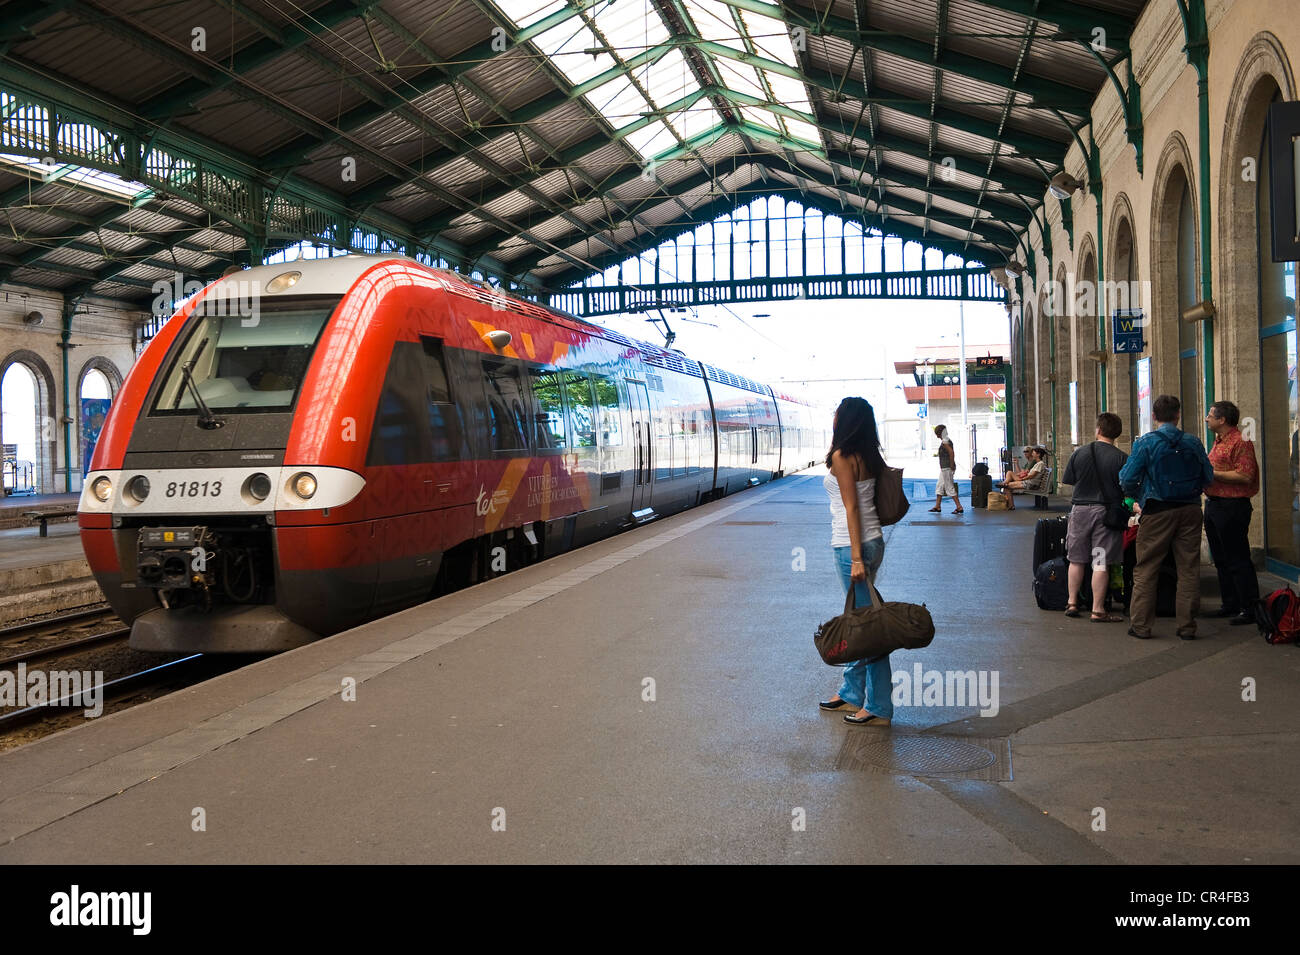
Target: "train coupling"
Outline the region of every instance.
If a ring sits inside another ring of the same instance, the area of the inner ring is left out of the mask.
[[[207,591],[215,582],[213,562],[216,556],[217,543],[215,534],[206,526],[174,527],[141,528],[138,539],[137,576],[139,584],[159,590],[183,590],[193,588]]]

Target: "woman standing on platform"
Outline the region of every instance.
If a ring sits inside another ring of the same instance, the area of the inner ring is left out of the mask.
[[[856,608],[869,606],[872,600],[866,583],[869,574],[873,576],[883,560],[884,541],[874,502],[875,480],[885,467],[872,406],[862,397],[847,397],[842,401],[834,416],[832,445],[825,460],[829,471],[824,483],[828,495],[831,514],[831,540],[843,592],[854,586]],[[889,726],[892,719],[892,673],[888,654],[873,659],[857,661],[845,666],[842,684],[835,696],[819,704],[822,709],[833,710],[850,705],[858,711],[842,718],[851,725]]]

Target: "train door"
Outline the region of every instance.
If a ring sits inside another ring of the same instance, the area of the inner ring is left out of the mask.
[[[633,480],[632,509],[634,513],[650,506],[652,477],[651,462],[652,432],[648,391],[645,383],[629,379],[627,383],[632,422],[633,458]]]
[[[748,416],[750,439],[749,447],[750,451],[749,464],[749,478],[754,478],[757,474],[759,458],[759,430],[760,412],[758,407],[752,402],[746,401]]]

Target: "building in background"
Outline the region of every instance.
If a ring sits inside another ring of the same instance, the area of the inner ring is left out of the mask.
[[[974,460],[987,460],[996,472],[1000,451],[1006,444],[1006,402],[1009,344],[972,343],[967,345],[966,421],[963,427],[960,380],[960,359],[957,347],[952,343],[915,347],[910,358],[894,361],[895,391],[901,398],[886,423],[886,445],[901,455],[914,457],[924,469],[929,460],[937,474],[937,464],[931,461],[938,448],[933,429],[937,424],[945,424],[956,448],[958,472],[968,474]]]

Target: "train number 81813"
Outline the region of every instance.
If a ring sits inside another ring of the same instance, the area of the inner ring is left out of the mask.
[[[217,497],[221,495],[222,481],[190,481],[168,482],[165,491],[165,496],[169,498],[180,497]]]

